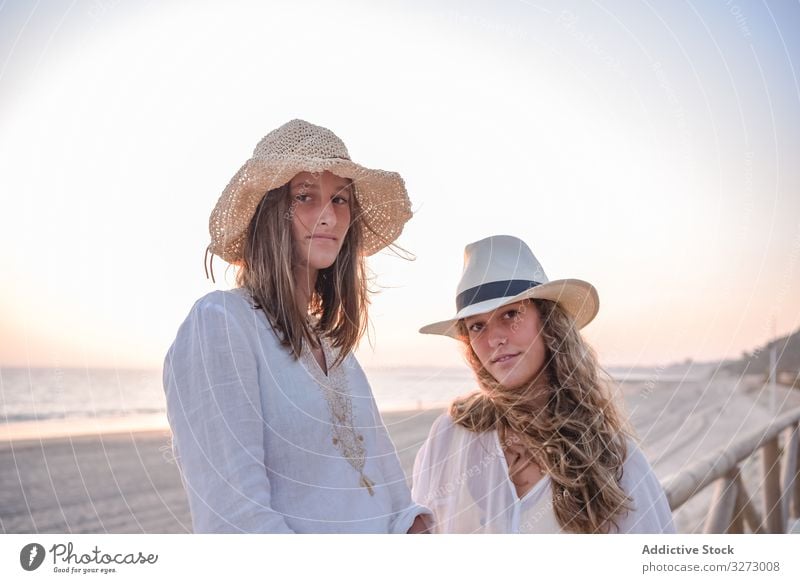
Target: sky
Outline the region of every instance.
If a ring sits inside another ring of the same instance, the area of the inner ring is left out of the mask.
[[[465,244],[495,234],[512,234],[528,242],[551,280],[573,276],[595,284],[602,309],[584,333],[606,365],[649,366],[676,361],[731,358],[800,327],[800,36],[800,2],[558,2],[554,1],[444,2],[133,2],[97,1],[0,2],[0,285],[0,366],[157,368],[194,302],[208,292],[234,286],[233,271],[215,259],[216,284],[202,270],[209,214],[225,186],[264,134],[295,117],[328,127],[344,140],[354,160],[368,167],[398,171],[406,181],[414,214],[397,243],[414,255],[413,262],[384,252],[368,260],[381,291],[372,300],[370,333],[357,352],[364,366],[459,366],[464,360],[452,339],[418,335],[421,325],[452,317]]]

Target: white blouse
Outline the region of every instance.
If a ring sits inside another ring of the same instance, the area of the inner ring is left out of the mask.
[[[413,476],[412,497],[417,503],[425,505],[433,511],[435,524],[432,531],[438,533],[561,533],[554,510],[550,477],[544,476],[520,499],[509,477],[507,462],[496,430],[477,434],[455,423],[446,412],[433,423],[429,436],[416,456]],[[671,512],[662,488],[645,457],[632,440],[628,440],[628,457],[623,467],[622,488],[632,499],[634,509],[618,520],[620,533],[675,533]]]
[[[262,533],[406,533],[416,516],[430,511],[412,502],[406,479],[362,369],[351,353],[338,367],[332,367],[336,352],[324,338],[322,343],[329,371],[327,377],[306,346],[302,358],[296,361],[281,343],[261,310],[255,310],[249,294],[242,288],[208,293],[194,304],[165,358],[163,377],[168,417],[173,435],[173,449],[187,494],[195,532]]]

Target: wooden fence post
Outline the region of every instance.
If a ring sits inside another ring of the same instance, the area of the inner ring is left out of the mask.
[[[712,500],[711,507],[704,528],[704,533],[725,533],[731,528],[737,499],[738,485],[736,481],[736,476],[738,473],[738,467],[734,469],[721,478],[717,480],[714,494]]]
[[[781,501],[780,463],[778,441],[777,435],[765,443],[761,450],[762,456],[764,510],[764,523],[768,533],[777,534],[785,533],[786,528],[783,521]]]

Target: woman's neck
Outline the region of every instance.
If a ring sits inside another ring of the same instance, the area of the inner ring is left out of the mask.
[[[295,299],[297,307],[303,314],[307,313],[311,298],[314,291],[318,274],[318,270],[305,266],[297,266],[293,269],[295,284]]]

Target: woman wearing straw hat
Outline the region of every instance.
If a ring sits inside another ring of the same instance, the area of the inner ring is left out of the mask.
[[[351,161],[344,143],[329,130],[296,119],[267,134],[227,186],[210,217],[211,253],[238,267],[236,289],[210,292],[195,303],[165,358],[164,383],[174,451],[187,494],[195,532],[336,532],[400,533],[424,531],[422,516],[429,510],[412,502],[399,461],[377,409],[368,381],[352,353],[366,326],[368,300],[364,258],[393,243],[412,214],[403,179],[394,172],[367,169]]]
[[[433,531],[439,533],[535,533],[674,532],[671,513],[663,491],[648,462],[627,433],[610,393],[600,378],[596,358],[578,331],[596,316],[599,306],[597,292],[589,283],[574,279],[550,281],[525,242],[510,236],[493,236],[466,246],[464,269],[457,293],[455,317],[423,327],[421,333],[445,335],[460,340],[481,389],[452,403],[448,411],[434,422],[428,438],[416,457],[412,498],[434,511]]]

